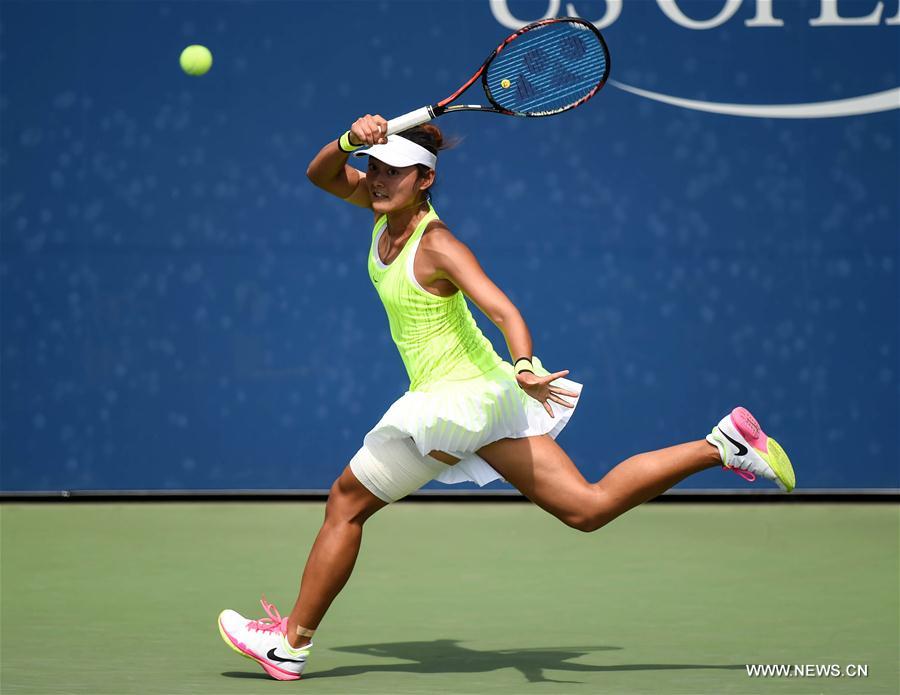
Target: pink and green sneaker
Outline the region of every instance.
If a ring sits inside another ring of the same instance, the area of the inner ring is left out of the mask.
[[[758,422],[748,410],[742,407],[736,407],[728,416],[724,417],[705,439],[719,450],[724,468],[730,469],[752,483],[758,475],[776,482],[783,491],[790,492],[795,488],[795,475],[789,457],[778,443],[763,432]]]
[[[287,618],[282,618],[276,608],[263,598],[260,603],[269,617],[258,620],[250,620],[229,609],[222,611],[218,618],[218,625],[221,636],[227,645],[240,654],[256,661],[273,678],[284,681],[300,679],[306,663],[312,643],[298,649],[291,647],[286,638],[286,630]]]

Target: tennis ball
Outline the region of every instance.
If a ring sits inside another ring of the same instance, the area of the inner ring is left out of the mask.
[[[509,79],[502,79],[501,84],[502,88],[506,89],[510,87],[511,83]]]
[[[203,75],[209,71],[212,65],[212,55],[208,48],[202,45],[189,45],[181,52],[180,59],[180,66],[185,73],[192,76],[199,76]]]

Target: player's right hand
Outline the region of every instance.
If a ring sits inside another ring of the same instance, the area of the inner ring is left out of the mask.
[[[352,125],[350,131],[350,143],[356,145],[364,145],[368,146],[387,143],[387,121],[379,115],[371,115],[368,114],[356,120]]]

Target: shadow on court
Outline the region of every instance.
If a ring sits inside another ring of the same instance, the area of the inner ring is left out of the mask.
[[[475,650],[460,646],[457,640],[442,639],[431,641],[385,643],[334,647],[333,651],[402,660],[415,663],[373,664],[342,666],[325,671],[311,671],[303,680],[352,676],[370,673],[388,673],[393,672],[427,674],[483,673],[508,668],[515,668],[530,682],[581,683],[577,680],[557,680],[545,677],[544,671],[593,672],[712,669],[725,670],[741,670],[744,665],[698,664],[627,664],[597,665],[574,663],[568,661],[595,652],[621,650],[615,646],[580,646],[500,650]],[[268,678],[264,673],[248,673],[226,672],[223,676],[240,678],[253,677]]]

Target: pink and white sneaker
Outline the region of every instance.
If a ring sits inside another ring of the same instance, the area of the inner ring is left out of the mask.
[[[789,492],[795,488],[795,475],[789,458],[780,445],[773,439],[765,435],[757,421],[749,411],[742,407],[737,407],[728,416],[724,417],[705,439],[719,450],[724,468],[732,470],[752,483],[758,475],[777,483],[782,490]]]
[[[286,630],[287,618],[282,618],[276,608],[263,598],[260,603],[269,617],[258,620],[250,620],[229,609],[222,611],[218,618],[219,631],[226,644],[240,654],[258,662],[267,673],[274,678],[283,681],[300,679],[305,666],[312,643],[298,649],[291,647],[286,638]]]

